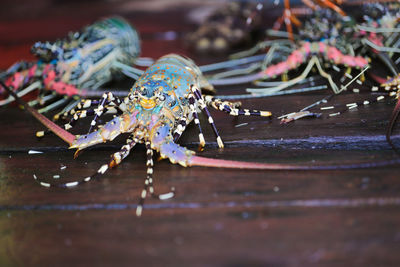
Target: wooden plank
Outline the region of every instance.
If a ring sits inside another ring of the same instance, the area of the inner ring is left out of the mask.
[[[391,100],[365,107],[360,107],[335,117],[320,119],[304,119],[285,125],[281,125],[277,117],[300,109],[324,97],[324,94],[315,95],[275,97],[262,99],[242,100],[243,107],[270,110],[274,116],[272,120],[264,118],[250,117],[234,118],[225,113],[217,111],[211,111],[223,139],[228,142],[247,140],[249,144],[253,140],[277,140],[304,139],[312,137],[339,137],[352,136],[356,138],[362,136],[374,137],[382,141],[394,103]],[[44,128],[27,113],[14,108],[0,110],[0,115],[4,124],[10,126],[9,130],[0,132],[0,150],[14,149],[20,147],[37,147],[57,145],[63,147],[63,142],[50,135],[38,141],[34,135],[36,131]],[[189,127],[181,140],[181,144],[191,144],[198,141],[195,127]],[[343,103],[350,103],[368,96],[363,95],[346,94],[336,96],[336,101]],[[202,116],[202,124],[207,138],[207,142],[215,144],[215,140],[212,131]],[[74,133],[81,134],[87,131],[90,118],[79,122]],[[20,142],[10,142],[9,138],[17,138]]]
[[[396,266],[399,260],[399,232],[396,226],[400,223],[399,218],[391,215],[399,212],[399,207],[366,207],[362,208],[323,208],[231,209],[227,210],[215,209],[200,211],[190,214],[180,211],[150,211],[147,216],[139,219],[135,218],[132,211],[76,211],[4,212],[0,219],[2,227],[1,246],[7,250],[2,250],[4,264],[39,265],[158,265],[215,265],[292,266],[296,265],[319,266],[332,266],[343,265],[360,266],[373,265]]]
[[[147,199],[142,218],[135,217],[135,209],[145,176],[145,151],[143,146],[137,146],[118,168],[109,171],[99,180],[71,189],[50,189],[39,186],[33,179],[33,175],[52,182],[72,181],[94,173],[124,142],[124,135],[109,144],[98,146],[83,153],[74,161],[73,154],[61,140],[51,135],[39,140],[34,135],[35,131],[44,129],[28,114],[12,106],[0,109],[0,261],[0,265],[46,266],[99,265],[146,266],[150,265],[289,266],[398,266],[400,244],[399,217],[400,199],[399,166],[334,171],[249,171],[194,167],[184,168],[164,160],[155,162],[154,179],[157,192],[168,192],[174,186],[176,196],[166,201]],[[241,101],[244,107],[269,110],[274,113],[274,119],[256,118],[234,118],[214,110],[212,114],[226,146],[224,150],[218,149],[212,132],[203,117],[202,121],[207,143],[206,149],[198,154],[206,157],[250,161],[299,164],[324,164],[387,160],[398,157],[386,143],[384,134],[394,102],[387,101],[353,110],[337,117],[301,120],[282,126],[276,116],[298,110],[331,93],[327,90],[318,93],[255,99]],[[199,65],[216,61],[221,57],[192,55],[182,40],[184,34],[192,29],[183,15],[200,2],[176,1],[165,10],[161,1],[124,1],[78,1],[37,2],[22,1],[27,5],[0,5],[0,49],[2,70],[21,58],[32,59],[28,49],[35,40],[53,40],[63,36],[70,30],[75,30],[112,11],[128,18],[142,34],[143,56],[158,57],[171,52],[190,55]],[[190,126],[181,138],[180,143],[196,151],[198,142],[196,127]],[[331,103],[350,103],[370,96],[366,94],[344,93],[334,98]],[[218,94],[244,94],[246,86],[218,86]],[[170,30],[176,31],[178,39],[170,41],[157,39],[160,34]],[[81,121],[73,133],[85,133],[89,121]],[[121,86],[128,89],[132,82],[122,81]],[[28,150],[39,150],[44,154],[28,154]],[[30,9],[29,17],[23,14],[23,9]]]

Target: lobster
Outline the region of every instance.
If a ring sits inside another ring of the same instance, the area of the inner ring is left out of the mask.
[[[21,96],[32,90],[39,88],[43,95],[49,92],[54,92],[58,95],[66,96],[68,99],[61,99],[58,105],[61,105],[74,96],[84,96],[90,94],[85,88],[97,88],[102,85],[121,75],[119,64],[131,64],[137,60],[141,50],[139,37],[137,31],[126,21],[120,17],[111,17],[96,22],[83,28],[80,32],[72,32],[65,38],[57,40],[53,43],[47,42],[36,42],[30,50],[37,58],[37,62],[18,62],[8,69],[3,75],[6,84]],[[1,106],[13,101],[12,96],[0,101]],[[43,109],[43,113],[49,109]]]
[[[113,154],[110,161],[99,168],[95,174],[76,181],[60,184],[51,184],[40,179],[34,175],[35,180],[45,187],[57,187],[70,188],[88,182],[103,175],[108,169],[116,166],[127,157],[135,145],[139,143],[145,143],[147,159],[147,173],[144,186],[136,210],[136,215],[141,216],[145,199],[148,194],[161,200],[174,196],[172,192],[159,195],[154,192],[153,181],[153,150],[159,152],[161,158],[168,158],[171,163],[179,164],[185,167],[192,166],[198,166],[249,169],[272,170],[316,170],[362,168],[367,168],[400,163],[399,159],[389,161],[343,165],[309,166],[244,162],[207,158],[196,156],[194,152],[176,143],[188,124],[193,121],[199,129],[200,147],[205,145],[204,137],[201,130],[198,112],[199,108],[205,113],[217,139],[218,147],[223,148],[223,143],[207,106],[209,106],[234,116],[245,115],[271,117],[271,112],[244,109],[238,108],[236,103],[232,103],[220,100],[208,95],[202,95],[200,88],[207,84],[199,69],[190,59],[174,54],[169,54],[161,58],[148,68],[133,86],[127,97],[120,99],[111,93],[105,93],[100,101],[81,101],[82,110],[77,110],[75,115],[83,113],[95,116],[90,125],[95,125],[97,118],[104,114],[119,111],[120,115],[115,117],[94,131],[90,131],[88,134],[76,136],[65,130],[25,103],[1,81],[2,86],[7,90],[36,118],[73,148],[77,149],[75,156],[82,150],[100,143],[111,141],[119,135],[125,133],[129,133],[126,144],[122,146],[121,150]],[[96,109],[91,108],[91,104],[98,104]],[[81,118],[77,116],[75,120]]]
[[[276,30],[280,28],[283,22],[285,23],[286,29],[288,33],[288,36],[290,40],[294,41],[293,30],[292,23],[298,27],[301,26],[300,20],[296,17],[295,12],[293,13],[290,7],[290,0],[284,0],[284,10],[282,15],[276,22],[274,28]],[[334,1],[326,0],[302,0],[303,3],[312,9],[315,10],[322,7],[329,8],[333,10],[342,16],[346,16],[346,14],[337,4],[341,4],[344,0],[332,0]]]
[[[351,17],[344,18],[328,9],[322,9],[306,20],[303,27],[299,31],[301,39],[307,41],[300,41],[296,44],[297,49],[291,51],[285,60],[279,60],[279,63],[268,66],[257,73],[245,76],[222,80],[220,78],[217,84],[224,84],[253,81],[263,78],[270,79],[282,74],[282,79],[286,79],[288,71],[297,69],[302,64],[308,61],[308,65],[299,77],[285,82],[256,82],[257,85],[276,86],[266,88],[262,90],[255,88],[246,89],[253,95],[218,96],[223,99],[231,99],[261,97],[323,89],[325,86],[320,86],[282,91],[281,90],[305,80],[313,65],[316,65],[321,76],[327,78],[330,86],[336,95],[345,89],[355,80],[361,85],[364,77],[359,74],[354,79],[350,73],[351,68],[363,69],[362,74],[369,66],[370,60],[367,54],[370,41],[376,40],[373,51],[394,73],[398,73],[395,65],[384,52],[397,52],[396,48],[389,49],[383,45],[384,37],[381,33],[390,32],[396,32],[395,26],[397,22],[395,8],[387,8],[379,4],[363,7],[373,9],[367,14],[373,14],[379,7],[388,13],[380,14],[381,18],[365,16],[370,26],[374,24],[375,28],[359,25]],[[331,74],[324,72],[318,58],[323,58],[333,64],[333,69],[339,71],[338,65],[344,65],[348,67],[347,71],[340,81],[342,82],[347,78],[352,79],[347,85],[339,87],[334,83]],[[323,114],[308,111],[309,108],[325,103],[335,95],[331,95],[306,107],[298,112],[287,114],[280,117],[283,123],[311,116],[318,117]],[[378,98],[340,105],[347,107],[342,111],[330,113],[329,116],[336,116],[349,109],[383,100],[385,96],[378,96]],[[272,45],[284,43],[281,39],[276,41],[269,41]],[[335,108],[334,106],[323,106],[320,110],[329,110]],[[358,49],[361,56],[354,56],[354,50]],[[353,92],[360,92],[356,87]],[[373,92],[378,87],[372,87]],[[270,56],[270,52],[274,47],[266,54]],[[245,51],[240,54],[249,54]],[[391,38],[396,38],[394,33]],[[377,77],[373,73],[371,77]],[[389,41],[393,43],[395,39]]]
[[[266,60],[258,72],[250,75],[224,79],[220,79],[213,84],[226,84],[247,83],[255,80],[257,85],[266,85],[267,83],[256,81],[261,79],[270,79],[282,76],[283,83],[276,87],[270,87],[265,90],[255,89],[246,90],[254,94],[263,94],[281,90],[297,83],[305,79],[312,67],[316,65],[321,75],[327,78],[334,92],[338,93],[340,89],[334,84],[329,74],[322,70],[322,66],[319,59],[322,58],[327,62],[332,63],[334,69],[339,71],[336,65],[343,65],[349,68],[357,68],[362,69],[368,66],[368,58],[359,56],[354,56],[354,50],[349,48],[349,43],[354,44],[353,38],[355,33],[353,23],[328,9],[321,9],[312,16],[309,16],[305,21],[304,26],[300,31],[299,39],[294,43],[284,39],[268,41],[258,44],[250,50],[237,53],[232,56],[236,57],[250,54],[269,46],[271,47],[266,55]],[[306,63],[308,64],[303,73],[298,77],[287,82],[287,73],[297,68]],[[283,52],[288,53],[287,56],[278,54]],[[274,64],[270,64],[272,61],[278,62]],[[275,82],[271,84],[279,84]]]

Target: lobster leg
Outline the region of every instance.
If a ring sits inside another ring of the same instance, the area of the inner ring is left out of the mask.
[[[173,138],[174,142],[177,142],[180,137],[185,129],[186,129],[187,123],[187,118],[185,117],[186,118],[182,118],[178,123],[177,129],[175,130],[173,134]]]
[[[261,88],[247,88],[246,91],[251,93],[258,94],[268,93],[273,92],[280,91],[286,88],[296,84],[306,79],[309,74],[314,66],[314,65],[320,65],[319,60],[316,56],[315,57],[314,55],[308,63],[303,72],[298,76],[294,78],[275,87]],[[334,91],[338,91],[337,87],[333,82],[329,74],[325,75],[320,75],[324,77],[329,79],[328,80],[331,86]],[[323,69],[319,66],[318,70]]]
[[[13,91],[16,91],[22,88],[31,82],[35,75],[37,69],[37,65],[35,65],[28,69],[22,69],[21,71],[11,72],[9,73],[13,75],[9,77],[5,80],[5,84],[10,87],[11,87]]]
[[[335,96],[335,94],[332,94],[304,108],[297,112],[294,112],[280,116],[278,119],[281,119],[281,123],[286,123],[306,117],[319,117],[323,114],[319,113],[313,113],[309,111],[309,109],[319,105],[327,103],[329,99]],[[376,102],[384,98],[380,96],[374,101],[368,101],[366,100],[347,104],[345,109],[341,111],[329,114],[330,117],[342,114],[342,113],[351,109],[355,108],[360,105],[367,105],[371,102]],[[362,81],[357,79],[370,67],[368,66],[362,70],[359,74],[353,77],[348,73],[344,76],[351,79],[347,84],[341,87],[339,92],[346,90],[348,86],[352,83],[357,80],[357,83],[362,84]],[[326,110],[336,108],[333,106],[329,106],[325,107],[321,107],[321,110]]]
[[[290,6],[290,0],[284,0],[284,9],[283,20],[286,26],[287,31],[289,35],[289,39],[292,41],[294,41],[292,24],[290,19],[292,16]]]
[[[63,128],[68,131],[72,129],[74,127],[78,120],[87,117],[94,116],[98,110],[94,109],[84,109],[82,110],[77,110],[73,112],[74,114],[68,123],[64,124]],[[105,106],[104,109],[103,114],[117,114],[121,115],[123,113],[118,107],[112,106]],[[47,134],[51,132],[50,130],[46,130],[44,131],[40,131],[36,132],[36,136],[40,138]]]
[[[22,97],[27,94],[41,87],[41,83],[40,81],[36,81],[25,88],[19,91],[17,94],[19,97]],[[3,106],[8,104],[14,101],[14,97],[10,95],[5,99],[0,100],[0,106]]]
[[[148,139],[145,143],[146,149],[146,153],[147,159],[146,163],[147,169],[147,173],[144,185],[144,187],[141,193],[138,205],[136,210],[136,214],[139,218],[140,217],[142,213],[143,207],[144,202],[147,195],[147,192],[149,192],[151,196],[160,200],[164,200],[168,198],[170,198],[174,196],[173,192],[166,193],[161,195],[155,194],[154,190],[153,179],[153,165],[154,167],[153,158],[153,151],[151,147],[151,143]]]
[[[78,120],[83,118],[97,115],[99,111],[98,109],[89,109],[85,110],[77,110],[71,119],[68,123],[64,125],[65,130],[70,130],[76,123]],[[105,114],[119,114],[119,115],[123,113],[123,111],[114,106],[104,106],[102,110],[102,115]],[[92,130],[91,126],[88,132],[89,134]]]
[[[289,38],[292,41],[294,41],[293,30],[292,23],[296,25],[298,28],[301,24],[301,23],[293,13],[292,15],[292,11],[290,7],[290,0],[284,0],[284,8],[283,15],[275,22],[274,29],[277,30],[281,27],[282,22],[284,22],[285,23]]]
[[[76,106],[77,109],[73,108],[68,112],[62,115],[65,117],[72,115],[77,111],[87,109],[94,106],[99,106],[102,102],[104,106],[105,105],[118,107],[121,111],[125,111],[126,109],[125,105],[124,105],[122,100],[115,96],[110,92],[105,92],[100,100],[96,99],[97,100],[86,99],[82,99]]]
[[[224,147],[222,140],[214,123],[214,121],[204,101],[200,91],[198,88],[192,85],[191,88],[191,90],[195,98],[195,99],[199,106],[202,111],[206,114],[208,121],[212,128],[216,137],[217,141],[219,147],[222,148]]]
[[[60,117],[64,119],[65,119],[70,116],[75,114],[77,110],[87,109],[88,108],[99,104],[101,100],[81,99],[77,99],[79,100],[74,100],[73,103],[72,103],[67,106],[62,110],[53,116],[53,120],[55,121],[59,119]]]
[[[219,109],[216,105],[215,100],[220,101],[222,101],[223,100],[213,97],[215,96],[207,95],[203,95],[204,100],[207,106],[212,106],[214,109],[219,110]],[[227,101],[223,101],[223,103],[231,108],[239,108],[241,107],[241,103],[240,101],[234,102]]]
[[[69,114],[73,115],[69,123],[65,124],[65,129],[70,129],[75,124],[77,120],[87,116],[95,116],[91,123],[88,133],[90,133],[95,125],[97,124],[97,119],[101,116],[106,113],[116,114],[122,114],[126,109],[125,103],[117,97],[113,96],[112,92],[107,92],[103,94],[102,99],[94,101],[90,100],[82,100],[78,105],[78,110],[72,109]],[[97,109],[88,109],[92,106],[97,104],[98,105]]]
[[[4,94],[4,90],[9,91],[3,86],[8,86],[8,88],[17,93],[21,97],[42,86],[42,83],[38,81],[34,82],[32,81],[36,74],[37,65],[31,66],[33,67],[28,68],[28,64],[24,64],[27,62],[17,62],[6,71],[1,74],[2,78],[0,79],[5,82],[1,86],[5,88],[0,88],[0,94]],[[6,98],[0,100],[0,106],[8,104],[14,101],[14,99],[11,95]],[[21,67],[23,70],[18,71]],[[29,83],[33,82],[32,84]]]
[[[17,94],[0,80],[0,85],[13,97],[14,97],[16,102],[23,106],[29,112],[39,121],[45,126],[48,128],[63,140],[69,144],[71,145],[72,144],[76,141],[76,137],[70,133],[64,130],[53,122],[41,114],[37,112],[34,108],[30,107],[27,103],[20,99]]]
[[[12,75],[21,70],[28,69],[30,64],[26,61],[18,61],[12,65],[5,71],[0,73],[0,79],[2,79],[2,80],[8,76]]]
[[[189,109],[191,112],[193,116],[194,120],[195,123],[198,128],[199,132],[199,139],[200,143],[199,146],[199,150],[201,150],[204,148],[205,144],[205,140],[201,127],[200,122],[195,106],[196,101],[194,95],[192,94],[191,93],[188,97],[189,105]],[[184,128],[182,131],[183,132]]]
[[[244,115],[245,116],[253,116],[270,117],[272,116],[271,112],[267,111],[262,111],[245,109],[237,108],[233,107],[234,103],[231,103],[227,101],[222,101],[221,99],[217,99],[211,96],[206,95],[208,96],[205,96],[206,102],[210,103],[211,106],[218,110],[228,113],[229,115],[236,116]]]
[[[102,100],[80,99],[82,100],[75,101],[69,105],[65,107],[62,111],[53,116],[53,120],[58,120],[61,116],[65,121],[69,116],[73,116],[76,112],[78,112],[81,110],[89,109],[91,107],[98,105],[101,101]],[[106,102],[107,105],[111,103]]]
[[[313,10],[317,10],[318,8],[318,6],[311,0],[302,0],[303,3],[307,6]]]
[[[346,13],[340,8],[331,1],[329,0],[317,0],[317,3],[322,6],[327,7],[333,10],[343,16],[346,16]],[[334,1],[340,4],[343,1]]]
[[[122,102],[118,97],[114,97],[112,93],[111,92],[107,92],[103,94],[103,95],[99,105],[98,104],[97,112],[95,112],[95,116],[92,121],[90,125],[90,127],[88,133],[90,133],[93,127],[96,125],[97,121],[97,120],[106,110],[104,107],[105,103],[107,102],[111,104],[111,103],[116,105],[118,111],[122,113],[122,111],[120,107],[122,103]]]

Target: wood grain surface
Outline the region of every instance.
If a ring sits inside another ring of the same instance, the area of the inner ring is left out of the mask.
[[[43,126],[28,114],[14,106],[0,107],[0,266],[400,266],[400,196],[399,165],[376,168],[327,171],[249,171],[194,167],[186,168],[172,164],[165,160],[155,162],[154,176],[156,191],[162,193],[175,188],[176,197],[166,201],[147,199],[142,218],[135,217],[135,209],[145,176],[145,149],[141,146],[136,147],[120,166],[109,171],[99,180],[71,189],[50,189],[39,186],[33,179],[34,174],[48,181],[71,181],[94,173],[124,142],[124,135],[112,142],[89,149],[73,161],[73,153],[63,141],[52,135],[39,140],[33,134]],[[385,141],[384,133],[395,102],[388,100],[365,108],[357,108],[338,117],[300,120],[288,125],[281,125],[277,119],[251,118],[234,118],[216,111],[211,112],[226,146],[222,151],[217,148],[214,136],[203,118],[207,147],[200,155],[215,158],[249,161],[300,164],[339,164],[393,159],[399,157]],[[213,62],[224,57],[194,55],[184,44],[183,35],[196,27],[187,21],[187,14],[195,9],[212,6],[214,1],[171,1],[168,5],[161,1],[88,1],[3,1],[0,5],[0,68],[5,69],[19,59],[33,59],[29,52],[32,42],[39,40],[54,40],[101,17],[113,14],[122,15],[135,25],[142,37],[143,56],[156,58],[167,53],[182,53],[192,57],[200,64]],[[241,101],[244,107],[269,110],[276,116],[297,110],[327,95],[329,90],[316,93]],[[178,143],[195,150],[198,144],[196,127],[190,125]],[[345,93],[334,98],[332,103],[346,103],[372,96],[368,94]],[[217,87],[220,94],[244,93],[245,86]],[[174,40],[158,40],[159,35],[169,31],[176,31],[178,38]],[[78,133],[87,129],[88,121],[81,121],[74,132]],[[280,10],[272,10],[268,28]],[[28,154],[29,150],[43,151],[41,154]],[[398,130],[394,139],[399,146]],[[60,175],[59,180],[53,179],[54,175]]]

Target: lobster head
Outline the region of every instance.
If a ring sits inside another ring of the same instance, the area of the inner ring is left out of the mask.
[[[166,96],[167,96],[166,92],[171,90],[170,87],[165,81],[161,80],[151,80],[146,82],[140,86],[135,87],[135,91],[134,92],[137,96],[139,98],[139,102],[142,107],[147,110],[148,110],[152,109],[166,100]]]
[[[56,60],[62,57],[63,52],[63,48],[55,42],[56,43],[44,42],[36,42],[31,48],[31,53],[33,54],[39,59],[45,62],[49,62],[53,60]]]

